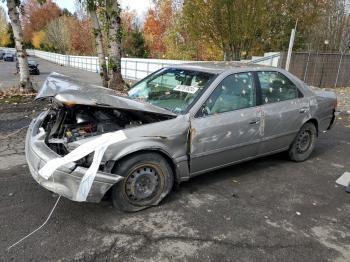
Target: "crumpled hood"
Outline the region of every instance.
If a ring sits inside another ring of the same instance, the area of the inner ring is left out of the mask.
[[[48,98],[52,98],[59,102],[69,104],[74,104],[95,106],[110,107],[121,109],[141,111],[165,115],[175,116],[177,115],[165,109],[146,103],[141,102],[124,97],[118,96],[114,90],[109,89],[94,85],[81,82],[70,77],[60,74],[54,72],[49,75],[35,98],[37,100]]]

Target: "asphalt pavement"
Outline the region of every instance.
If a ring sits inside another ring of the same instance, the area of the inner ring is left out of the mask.
[[[172,192],[159,206],[135,213],[124,213],[112,207],[111,201],[106,200],[98,204],[73,202],[62,198],[47,225],[20,244],[7,251],[8,247],[43,223],[57,199],[57,196],[42,188],[31,177],[24,156],[24,145],[25,129],[8,137],[11,133],[28,124],[47,105],[33,102],[32,98],[0,98],[0,261],[294,261],[350,261],[350,194],[345,192],[344,188],[335,184],[336,179],[346,171],[350,172],[350,115],[345,113],[340,116],[334,129],[325,134],[320,134],[315,150],[308,161],[298,163],[290,162],[284,153],[251,161],[196,177],[180,185],[179,189]],[[6,74],[3,65],[0,61],[0,76]]]
[[[33,83],[34,89],[38,90],[44,82],[47,77],[51,72],[55,72],[69,76],[75,78],[84,80],[86,82],[93,84],[100,85],[100,79],[98,73],[90,72],[79,69],[61,66],[36,57],[28,57],[34,60],[39,64],[40,75],[35,75],[31,76],[32,81]],[[16,62],[6,62],[0,59],[0,91],[3,91],[7,89],[16,85],[19,80],[19,76],[16,72]]]

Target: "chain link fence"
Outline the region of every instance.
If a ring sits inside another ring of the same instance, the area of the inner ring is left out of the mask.
[[[290,72],[295,75],[309,85],[322,88],[350,87],[350,55],[348,54],[335,53],[331,52],[329,53],[307,52],[293,52],[290,65]],[[283,52],[280,58],[279,67],[285,68],[287,53]]]

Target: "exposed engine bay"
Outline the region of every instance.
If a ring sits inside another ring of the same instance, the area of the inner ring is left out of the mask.
[[[170,116],[130,110],[124,110],[107,107],[80,105],[68,106],[70,105],[58,105],[54,103],[48,113],[42,125],[47,135],[46,136],[45,143],[53,150],[60,155],[66,155],[69,151],[67,145],[72,142],[106,133],[139,126],[145,124],[157,122],[173,118]]]

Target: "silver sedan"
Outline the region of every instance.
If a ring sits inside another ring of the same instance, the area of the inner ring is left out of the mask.
[[[228,63],[196,63],[161,69],[137,83],[133,87],[126,96],[119,96],[112,90],[85,84],[59,74],[51,74],[38,94],[37,99],[49,98],[52,102],[51,108],[37,117],[32,123],[28,131],[26,143],[26,156],[33,178],[44,187],[77,202],[77,195],[82,179],[94,160],[94,152],[90,153],[80,159],[59,167],[49,179],[43,178],[38,171],[51,160],[61,158],[80,148],[85,144],[105,134],[122,130],[126,139],[109,145],[102,157],[86,200],[98,203],[109,191],[114,205],[126,211],[136,211],[158,204],[171,190],[173,186],[203,173],[241,162],[283,151],[287,151],[291,160],[298,162],[309,158],[315,146],[318,134],[331,128],[335,120],[337,99],[333,92],[315,92],[294,76],[287,72],[278,68]]]

